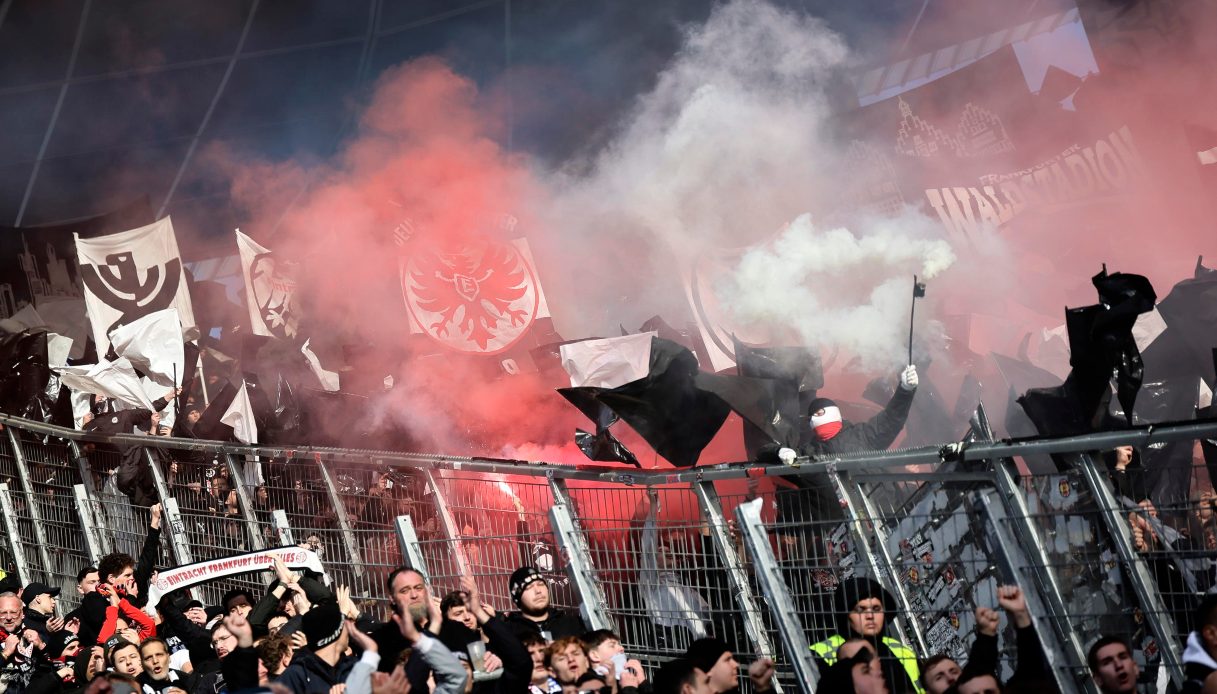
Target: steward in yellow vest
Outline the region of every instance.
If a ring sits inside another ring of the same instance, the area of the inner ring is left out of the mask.
[[[908,646],[884,634],[891,612],[891,600],[885,590],[869,578],[856,578],[842,583],[836,591],[837,632],[826,639],[812,645],[811,649],[822,672],[837,661],[837,649],[849,639],[860,639],[868,642],[880,659],[884,676],[891,694],[925,694],[921,686],[917,654]]]

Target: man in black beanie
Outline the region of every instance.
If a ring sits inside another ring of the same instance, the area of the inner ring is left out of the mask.
[[[916,367],[910,364],[900,374],[898,386],[883,411],[861,424],[845,421],[837,404],[829,398],[817,398],[808,405],[810,428],[809,440],[797,451],[791,448],[777,449],[776,458],[789,465],[800,455],[818,458],[854,453],[886,450],[896,440],[906,423],[918,382]],[[844,520],[835,490],[826,473],[786,478],[801,488],[777,495],[779,521],[786,523],[810,520]],[[775,445],[761,449],[759,460],[773,460]]]
[[[891,616],[891,600],[886,591],[870,578],[855,578],[841,583],[836,594],[836,633],[826,639],[811,646],[822,672],[838,662],[838,650],[848,641],[856,639],[866,641],[879,659],[883,677],[893,694],[922,694],[920,672],[916,653],[898,640],[884,635]]]
[[[587,629],[579,615],[574,612],[555,609],[550,605],[551,595],[549,586],[542,574],[535,567],[526,566],[516,570],[510,577],[509,588],[512,598],[519,610],[509,614],[505,620],[519,639],[529,633],[539,634],[548,642],[565,637],[582,635]]]
[[[325,602],[312,607],[302,618],[302,630],[308,641],[307,648],[297,652],[291,663],[276,680],[297,694],[328,694],[335,685],[344,683],[356,659],[344,656],[349,639],[345,620],[336,602]]]
[[[698,639],[691,643],[683,658],[693,666],[697,675],[692,682],[695,693],[720,694],[739,690],[739,664],[728,644],[720,639],[712,637]],[[767,658],[760,658],[749,665],[748,672],[755,693],[762,694],[773,689],[772,681],[775,671],[773,661]]]

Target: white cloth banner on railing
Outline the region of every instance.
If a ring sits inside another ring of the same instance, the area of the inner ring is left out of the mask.
[[[588,340],[561,345],[560,350],[561,364],[570,377],[571,387],[591,387],[614,388],[647,376],[649,372],[652,339],[658,335],[655,331],[620,337]]]
[[[86,303],[98,355],[105,356],[110,348],[109,334],[121,325],[125,325],[151,313],[172,307],[177,309],[185,340],[195,339],[198,333],[177,243],[171,221],[168,217],[149,225],[128,231],[94,238],[84,238],[74,235]]]
[[[280,558],[288,568],[297,569],[306,568],[324,575],[324,567],[314,551],[298,547],[282,547],[230,556],[160,571],[157,575],[156,581],[149,586],[147,610],[153,614],[162,596],[168,593],[218,579],[241,574],[273,569],[275,557]]]

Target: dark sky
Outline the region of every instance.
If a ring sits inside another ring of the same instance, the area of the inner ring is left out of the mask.
[[[200,154],[219,141],[247,154],[273,160],[326,158],[350,132],[362,99],[382,70],[421,55],[438,54],[487,90],[511,96],[510,145],[552,166],[596,144],[679,49],[682,25],[703,21],[715,3],[703,0],[249,0],[0,0],[0,224],[36,225],[90,216],[145,194],[154,208],[173,215],[185,253],[204,249],[240,223],[228,209],[227,185],[207,175]],[[858,55],[859,69],[893,60],[894,55],[936,48],[1056,7],[1061,1],[1023,0],[777,0],[792,9],[817,15],[845,36]],[[923,16],[911,44],[903,41],[919,14]]]

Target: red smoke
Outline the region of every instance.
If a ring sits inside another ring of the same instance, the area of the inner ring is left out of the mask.
[[[423,336],[410,336],[398,279],[400,250],[394,235],[446,250],[481,237],[503,242],[526,236],[534,242],[541,285],[580,292],[548,297],[584,325],[615,326],[617,306],[580,304],[580,296],[619,297],[638,287],[674,286],[673,271],[650,246],[663,246],[638,228],[604,229],[618,244],[606,243],[617,255],[597,253],[597,278],[613,277],[626,287],[585,286],[595,280],[571,270],[576,244],[552,244],[566,231],[542,228],[555,189],[525,156],[504,151],[500,104],[437,59],[423,58],[384,73],[355,133],[332,164],[314,167],[241,161],[233,152],[212,152],[233,180],[233,189],[251,221],[243,230],[273,249],[301,255],[305,267],[302,300],[313,321],[343,344],[373,343],[386,371],[396,374],[395,399],[377,415],[405,423],[421,448],[458,454],[467,452],[580,462],[584,459],[570,443],[574,427],[591,425],[552,390],[557,384],[527,369],[507,376],[497,358],[460,356]],[[947,353],[935,356],[934,378],[950,412],[959,380],[992,350],[1014,356],[1024,335],[1063,323],[1062,308],[1095,302],[1089,279],[1105,261],[1110,270],[1146,274],[1162,295],[1189,273],[1198,253],[1217,258],[1217,238],[1211,230],[1213,198],[1183,134],[1183,123],[1216,126],[1212,93],[1205,81],[1213,60],[1203,42],[1166,38],[1129,64],[1110,61],[1110,36],[1087,24],[1103,74],[1087,78],[1075,95],[1076,115],[1028,121],[1043,156],[1022,151],[986,159],[991,175],[1019,171],[1074,144],[1085,147],[1127,126],[1144,165],[1137,181],[1109,199],[1062,198],[1028,205],[1014,221],[969,237],[942,232],[955,246],[960,262],[931,285],[921,317],[934,315],[946,322],[953,341]],[[909,202],[935,217],[925,190],[978,185],[977,180],[935,172],[900,187],[923,191]],[[942,21],[932,13],[921,20],[919,36],[948,35],[959,41],[997,29],[989,24],[959,28],[960,16]],[[856,400],[869,377],[849,372],[842,357],[827,378],[826,394]],[[702,457],[703,464],[739,458],[738,425],[733,419]],[[1024,83],[991,84],[985,98],[1028,100]],[[784,186],[785,181],[760,181],[730,205],[748,210],[747,198]],[[652,452],[622,425],[614,429],[646,463]],[[683,305],[683,296],[644,296],[656,306]],[[809,166],[840,167],[837,158],[808,156]],[[1205,36],[1211,17],[1189,18],[1197,36]],[[626,220],[632,201],[620,199],[614,212]],[[498,223],[504,213],[519,219],[511,230]],[[962,104],[975,95],[961,87],[953,99]],[[546,94],[531,83],[514,91]],[[664,315],[671,324],[682,324],[688,316]],[[1035,108],[1058,109],[1046,96]],[[278,216],[293,198],[298,200],[281,221]],[[832,196],[810,190],[807,198]],[[1134,31],[1137,42],[1154,40]]]
[[[506,374],[498,358],[457,354],[421,335],[411,336],[398,277],[403,243],[448,252],[477,241],[508,242],[535,230],[534,213],[542,194],[523,158],[503,151],[496,139],[501,133],[495,106],[480,96],[474,84],[436,59],[424,58],[387,71],[380,79],[355,136],[344,147],[334,164],[311,170],[296,164],[275,165],[235,161],[230,153],[212,153],[232,171],[234,196],[245,205],[252,223],[244,230],[276,251],[293,254],[302,260],[301,298],[309,321],[317,327],[313,344],[373,345],[371,371],[395,376],[392,397],[372,416],[391,419],[407,428],[420,449],[454,454],[500,455],[517,445],[559,446],[570,440],[581,417],[525,364],[517,375]],[[288,200],[300,198],[281,222],[275,235],[268,238]],[[518,220],[512,228],[500,224],[505,213]]]

